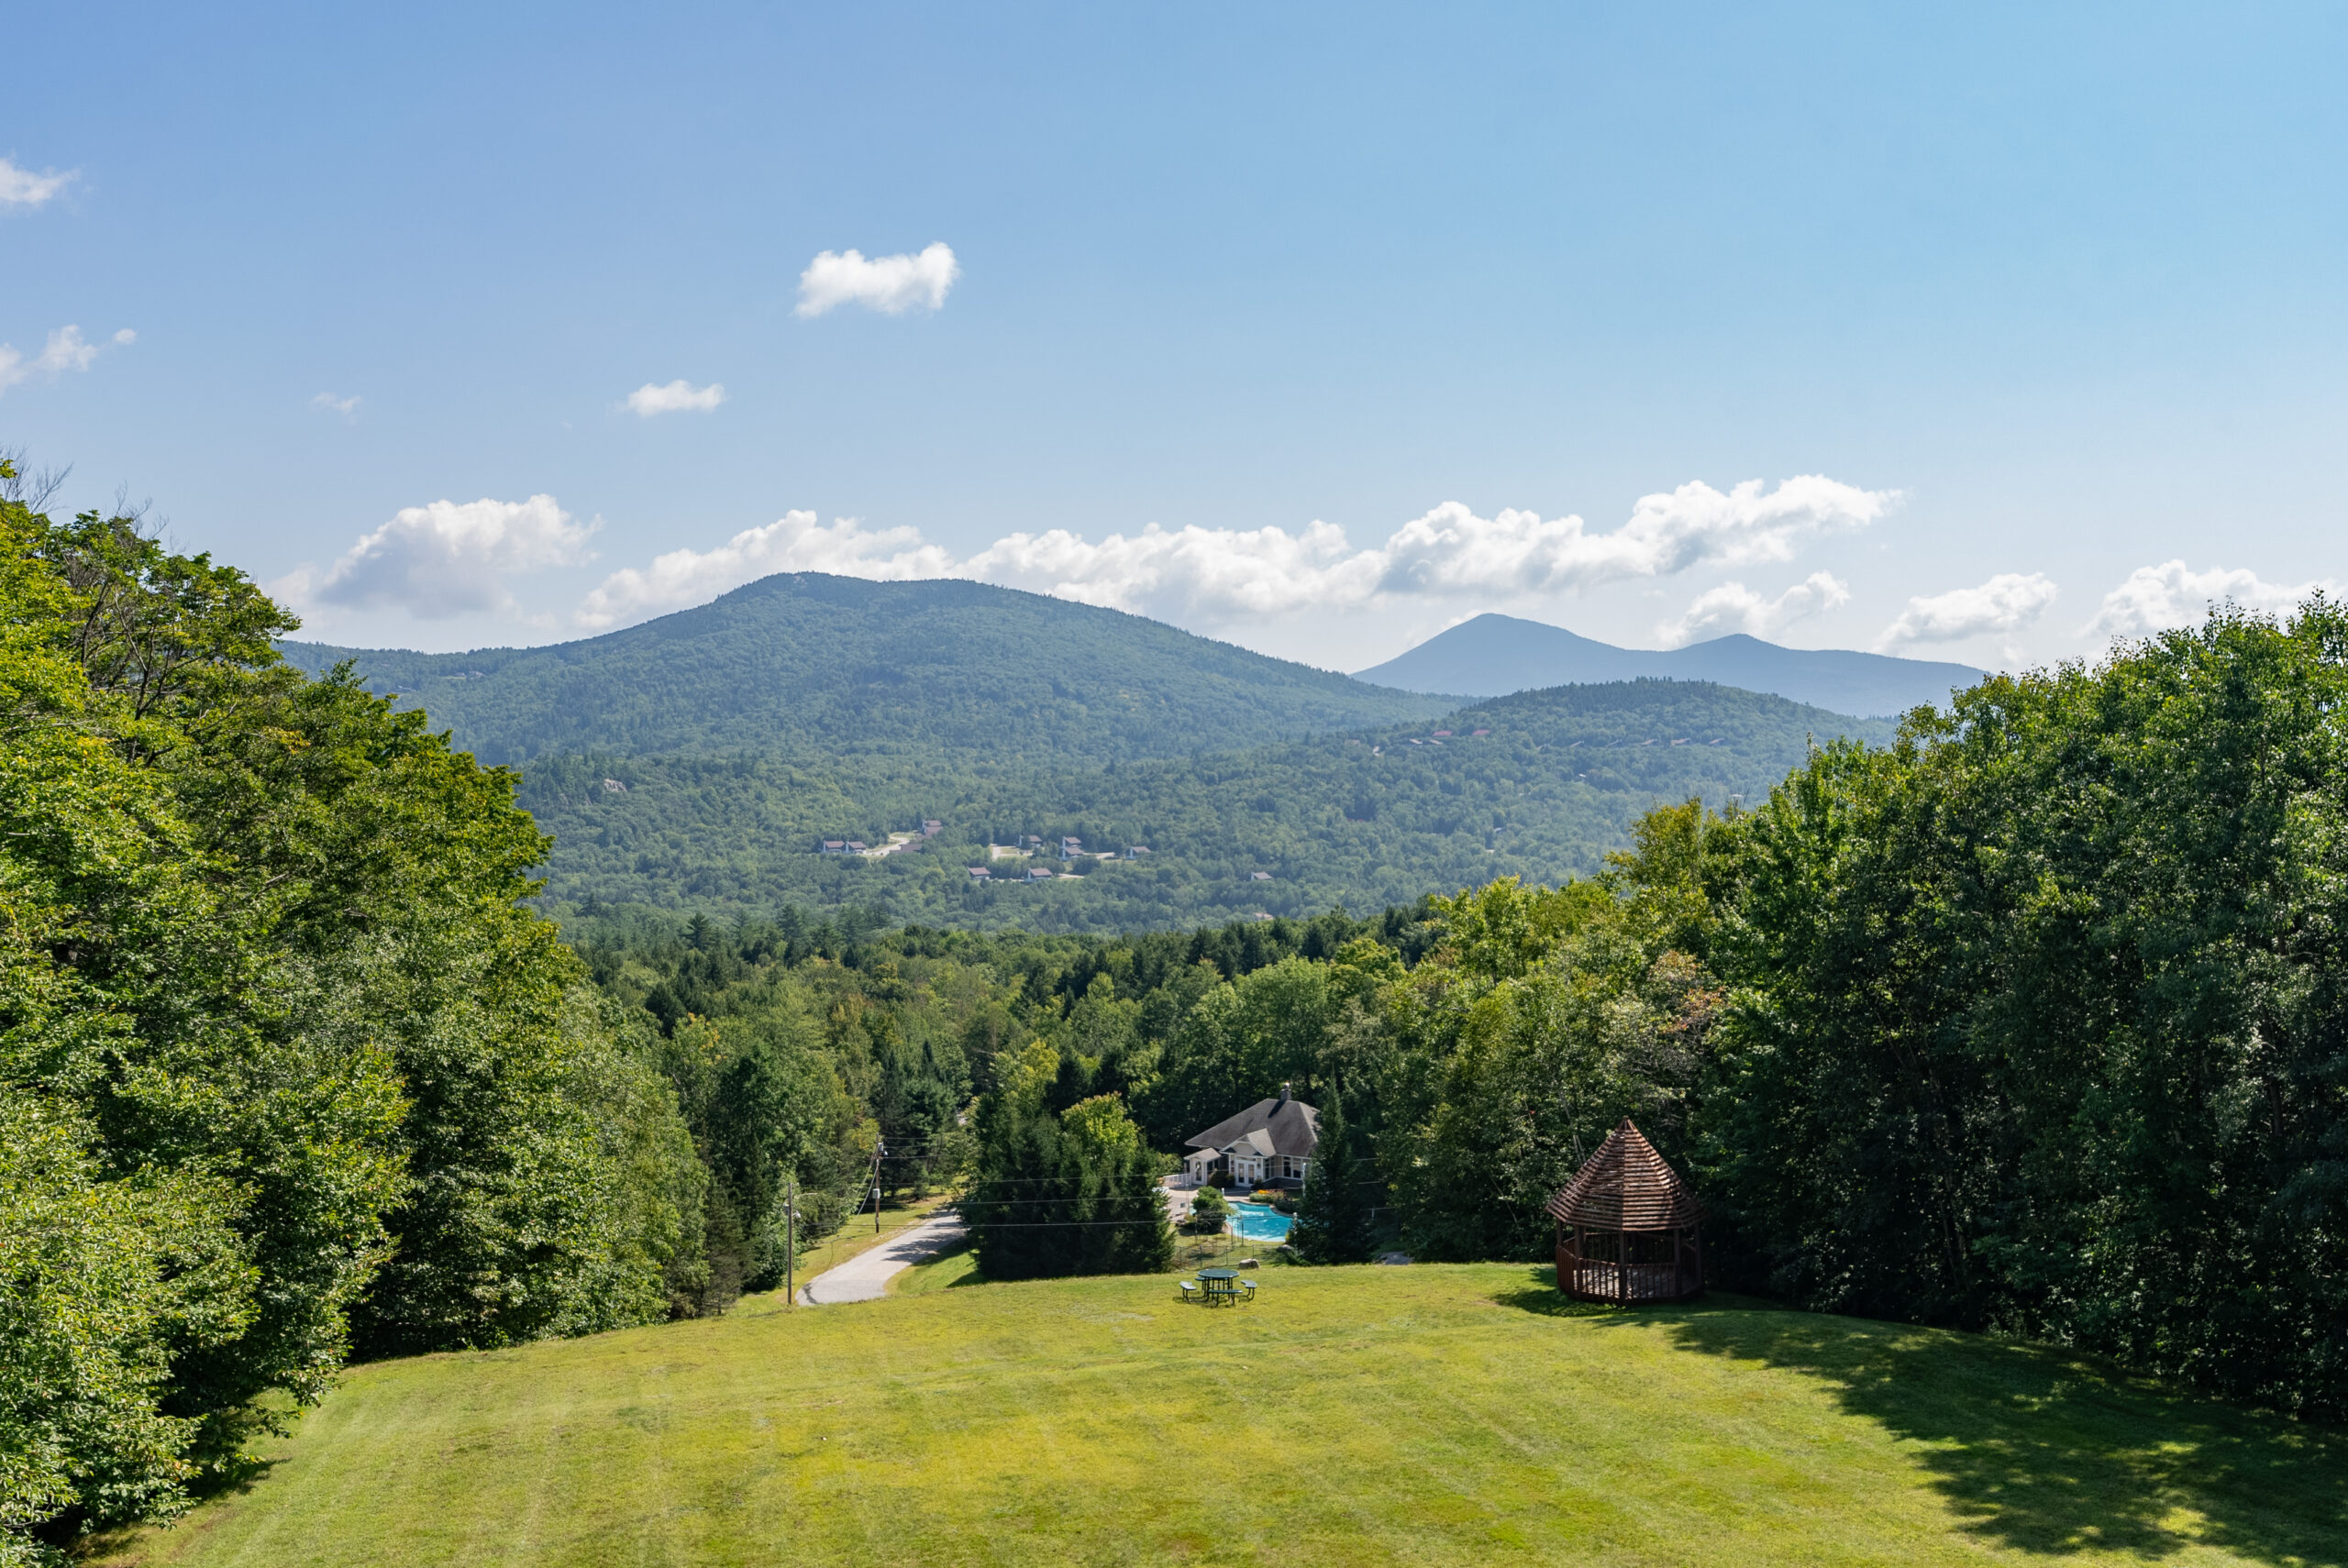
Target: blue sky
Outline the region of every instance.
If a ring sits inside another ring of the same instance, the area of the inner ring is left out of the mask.
[[[173,534],[277,583],[327,640],[444,648],[580,636],[787,568],[972,575],[1128,607],[1285,656],[1356,668],[1486,608],[1645,646],[1728,631],[2000,665],[2078,656],[2229,592],[2261,604],[2348,577],[2340,454],[2348,448],[2348,12],[2327,6],[1622,7],[599,7],[199,8],[86,4],[14,17],[0,155],[0,442],[72,470],[65,504],[150,496]],[[900,272],[846,271],[848,296],[817,312],[810,266],[853,249]],[[631,393],[684,383],[669,401],[714,405],[631,413]]]

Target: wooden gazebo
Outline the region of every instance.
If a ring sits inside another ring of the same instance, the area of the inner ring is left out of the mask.
[[[1670,1167],[1626,1116],[1570,1181],[1545,1207],[1557,1222],[1556,1258],[1559,1289],[1578,1299],[1616,1304],[1670,1302],[1689,1299],[1702,1292],[1701,1207],[1689,1185]]]

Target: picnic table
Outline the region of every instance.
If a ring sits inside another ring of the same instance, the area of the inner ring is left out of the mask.
[[[1206,1304],[1212,1306],[1219,1302],[1235,1304],[1241,1300],[1243,1286],[1251,1297],[1254,1282],[1242,1280],[1236,1270],[1225,1268],[1210,1268],[1198,1271],[1197,1277],[1202,1288]]]

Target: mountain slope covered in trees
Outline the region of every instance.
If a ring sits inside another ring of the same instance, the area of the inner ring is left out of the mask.
[[[525,768],[521,800],[553,836],[551,895],[565,904],[637,903],[767,915],[790,903],[815,909],[863,908],[889,920],[1056,932],[1159,928],[1262,913],[1302,916],[1339,904],[1360,911],[1413,900],[1428,888],[1476,885],[1507,874],[1545,882],[1593,872],[1656,801],[1756,799],[1805,758],[1813,740],[1888,738],[1890,728],[1752,693],[1691,682],[1642,681],[1518,694],[1423,723],[1094,768],[972,765],[944,755],[826,758],[584,756],[550,758]],[[880,845],[929,819],[944,824],[936,835],[883,858],[819,853],[825,839]],[[1038,856],[993,852],[1034,837]],[[1064,860],[1058,844],[1072,835],[1087,853]]]
[[[1429,717],[1453,705],[1214,642],[1136,615],[959,580],[886,583],[814,573],[769,576],[707,604],[607,635],[553,646],[433,655],[289,642],[282,649],[290,663],[316,674],[348,657],[369,690],[427,710],[460,747],[494,765],[583,751],[632,756],[742,753],[832,757],[939,750],[1070,766],[1241,746],[1307,733]]]
[[[1802,759],[1812,739],[1886,737],[1889,726],[1702,681],[1642,680],[1521,693],[1454,712],[1456,701],[1400,692],[1210,641],[1137,616],[962,581],[878,583],[814,573],[770,577],[704,606],[608,635],[550,647],[439,656],[284,643],[288,661],[316,672],[349,659],[360,685],[450,731],[453,744],[521,770],[520,801],[553,837],[549,895],[561,907],[631,904],[770,915],[790,905],[994,928],[1105,931],[1410,901],[1428,887],[1589,873],[1655,800],[1757,794]],[[898,854],[822,854],[825,840],[879,848],[927,821],[944,824]],[[1044,855],[996,853],[1035,838]],[[1058,856],[1069,835],[1087,853]]]

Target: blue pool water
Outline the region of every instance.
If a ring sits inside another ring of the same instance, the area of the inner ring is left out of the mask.
[[[1279,1242],[1287,1239],[1293,1217],[1280,1213],[1268,1206],[1234,1199],[1231,1205],[1233,1218],[1231,1223],[1232,1232],[1244,1239]]]

